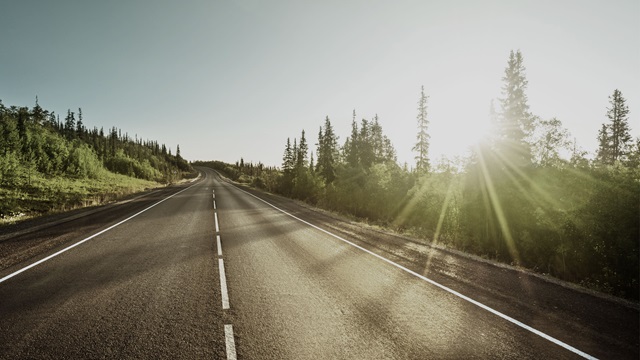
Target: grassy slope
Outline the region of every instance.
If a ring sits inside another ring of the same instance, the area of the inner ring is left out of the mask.
[[[57,212],[88,206],[98,205],[119,199],[130,194],[161,186],[162,184],[151,181],[138,179],[105,171],[97,179],[57,177],[48,177],[37,174],[28,179],[24,179],[19,186],[10,188],[0,187],[0,225],[48,213]]]

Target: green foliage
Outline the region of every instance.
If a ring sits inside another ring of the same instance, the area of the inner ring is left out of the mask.
[[[421,87],[421,95],[418,104],[418,113],[417,118],[418,126],[417,141],[412,150],[417,153],[415,158],[416,162],[416,169],[420,174],[429,171],[430,165],[429,159],[428,157],[430,141],[430,136],[428,132],[428,128],[429,122],[427,118],[427,104],[428,96],[425,95],[424,90],[424,86]]]
[[[243,181],[256,187],[312,203],[325,208],[412,233],[430,241],[528,268],[620,296],[638,300],[640,215],[640,138],[631,143],[626,122],[627,109],[619,91],[614,92],[608,115],[612,122],[601,129],[601,153],[593,164],[575,144],[571,147],[569,135],[559,119],[542,120],[530,114],[525,93],[527,83],[521,54],[512,52],[505,72],[500,114],[492,108],[490,116],[496,131],[491,142],[479,145],[461,167],[445,163],[427,172],[428,164],[423,158],[419,171],[410,172],[396,163],[394,148],[383,132],[377,118],[356,122],[354,110],[350,134],[339,153],[330,122],[326,119],[318,134],[317,163],[315,167],[307,162],[306,140],[303,131],[301,139],[287,139],[281,170],[242,162],[231,165],[220,162],[196,162],[217,169],[236,181]],[[426,98],[423,94],[419,103],[418,120],[426,119]],[[617,154],[614,148],[613,129],[620,132]],[[423,127],[419,127],[418,141],[423,138]],[[570,160],[562,157],[571,153]]]
[[[95,205],[116,200],[130,194],[158,186],[155,182],[148,181],[111,173],[105,171],[100,178],[95,179],[67,177],[50,177],[37,173],[32,176],[30,184],[26,184],[26,178],[20,178],[13,187],[0,186],[0,224],[8,222],[21,218],[54,211],[63,211],[81,207]]]
[[[505,160],[505,162],[515,166],[527,166],[531,164],[531,149],[527,139],[532,129],[533,123],[533,118],[529,110],[528,101],[526,93],[526,89],[528,82],[525,75],[525,70],[522,53],[519,50],[515,52],[511,51],[503,79],[502,96],[500,100],[501,112],[497,118],[497,126],[494,140],[496,149]]]
[[[157,142],[149,141],[144,142],[136,137],[135,141],[114,127],[106,136],[103,130],[94,129],[90,131],[84,127],[81,108],[77,120],[74,112],[68,111],[64,123],[60,123],[55,114],[41,108],[36,99],[36,104],[31,110],[26,107],[5,107],[0,100],[0,177],[0,188],[1,198],[0,219],[17,212],[31,212],[38,213],[80,201],[74,198],[63,198],[49,192],[50,184],[70,184],[74,181],[94,181],[98,183],[107,178],[114,179],[110,171],[140,179],[162,182],[172,182],[182,177],[184,173],[192,171],[190,166],[179,154],[179,147],[175,157],[167,153],[164,145],[160,147]],[[55,201],[57,205],[48,205],[42,202]],[[70,193],[65,189],[59,189],[61,194]],[[118,177],[118,181],[122,182],[124,178]]]
[[[600,165],[612,165],[617,161],[623,162],[628,161],[632,144],[631,145],[632,138],[629,132],[628,116],[629,110],[625,100],[620,90],[616,89],[609,98],[611,107],[607,109],[607,117],[610,122],[603,124],[598,134],[599,146],[597,160]]]
[[[338,138],[335,133],[328,116],[326,116],[324,128],[321,126],[318,134],[317,155],[318,156],[317,163],[315,170],[325,181],[328,184],[332,183],[336,177],[336,167],[339,159]]]

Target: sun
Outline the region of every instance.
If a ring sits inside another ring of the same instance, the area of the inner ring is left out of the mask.
[[[486,141],[490,134],[490,122],[487,116],[480,116],[473,114],[462,113],[441,120],[432,122],[432,141],[431,145],[432,158],[438,159],[444,157],[450,159],[466,156],[474,147]]]

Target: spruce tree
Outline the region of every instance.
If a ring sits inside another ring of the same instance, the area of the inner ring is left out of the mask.
[[[337,136],[336,136],[328,116],[326,116],[324,128],[320,127],[319,137],[317,153],[317,163],[316,168],[319,173],[324,179],[327,184],[332,182],[335,178],[335,171],[338,154]]]
[[[360,143],[358,126],[354,117],[352,124],[351,136],[346,139],[344,147],[344,156],[349,167],[354,168],[358,167],[359,163],[359,143]],[[355,109],[354,111],[354,116],[355,118]]]
[[[509,57],[508,64],[503,77],[502,98],[500,99],[501,111],[498,121],[498,128],[497,151],[509,167],[519,167],[531,165],[531,148],[527,140],[528,135],[532,132],[533,121],[527,102],[526,90],[528,82],[525,76],[525,68],[523,64],[523,57],[519,50],[514,53],[512,49]]]
[[[35,106],[33,107],[32,112],[32,117],[35,123],[39,125],[45,124],[44,123],[47,118],[48,113],[40,107],[38,100],[38,97],[36,96]]]
[[[293,168],[293,150],[291,145],[290,138],[287,138],[287,141],[284,154],[283,157],[283,170],[285,174],[289,174]]]
[[[322,166],[321,164],[323,160],[322,157],[322,151],[324,148],[324,137],[323,130],[322,126],[320,126],[318,134],[318,140],[316,153],[318,154],[318,160],[316,164],[315,169],[311,166],[313,170],[315,170],[318,174],[322,172]]]
[[[72,140],[75,136],[74,136],[76,132],[75,121],[75,114],[68,109],[68,111],[67,115],[65,119],[64,128],[64,132],[68,140]]]
[[[307,161],[308,153],[308,147],[305,135],[305,131],[302,129],[300,141],[297,148],[296,164],[295,166],[297,170],[303,169],[308,166],[308,159]]]
[[[76,124],[76,133],[78,138],[83,139],[84,137],[84,132],[85,130],[83,122],[82,111],[80,107],[78,110],[78,120]]]
[[[607,124],[603,123],[598,133],[598,149],[597,153],[596,158],[597,163],[603,165],[610,165],[613,163],[612,148],[610,140],[611,140]]]
[[[625,104],[626,100],[622,97],[622,93],[617,88],[609,98],[611,107],[607,109],[607,117],[610,121],[608,128],[610,131],[611,161],[625,160],[627,155],[629,146],[632,139],[629,129],[628,118],[627,118],[629,111],[628,106]]]
[[[358,135],[358,153],[359,163],[366,169],[370,168],[374,161],[374,156],[371,132],[371,127],[369,121],[365,119],[362,119],[360,128],[360,132]]]
[[[415,158],[416,162],[416,170],[420,173],[425,173],[429,171],[430,165],[428,156],[430,135],[428,133],[428,128],[429,122],[427,118],[427,102],[428,98],[425,94],[423,85],[421,88],[421,95],[418,104],[418,113],[417,118],[418,128],[417,141],[412,150],[417,153]]]

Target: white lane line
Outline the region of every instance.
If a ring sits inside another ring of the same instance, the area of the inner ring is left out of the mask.
[[[576,354],[587,359],[598,359],[553,337],[519,321],[494,309],[456,291],[409,269],[367,249],[343,238],[293,215],[264,200],[259,197],[244,190],[234,185],[233,186],[237,189],[257,199],[275,209],[305,224],[369,254],[385,262],[421,279],[481,308],[501,318],[514,324],[539,336]]]
[[[215,199],[214,201],[213,199],[213,206],[214,210],[217,210],[216,203]]]
[[[228,292],[225,272],[223,259],[219,259],[219,269],[221,288],[222,301],[222,305],[223,309],[228,309],[230,308]]]
[[[98,236],[124,223],[141,214],[165,201],[189,189],[198,184],[194,184],[166,198],[161,200],[154,204],[123,220],[107,228],[84,239],[57,252],[42,259],[19,270],[0,279],[0,283],[1,283],[25,271],[34,267],[59,255],[73,248]]]
[[[222,251],[221,244],[220,235],[216,235],[217,243],[217,253],[220,258],[222,255]]]
[[[224,326],[225,338],[227,357],[228,360],[236,360],[237,358],[235,343],[233,332],[233,326],[228,324]]]
[[[215,221],[215,227],[216,233],[219,233],[220,229],[219,231],[219,226],[217,213],[214,213]]]

